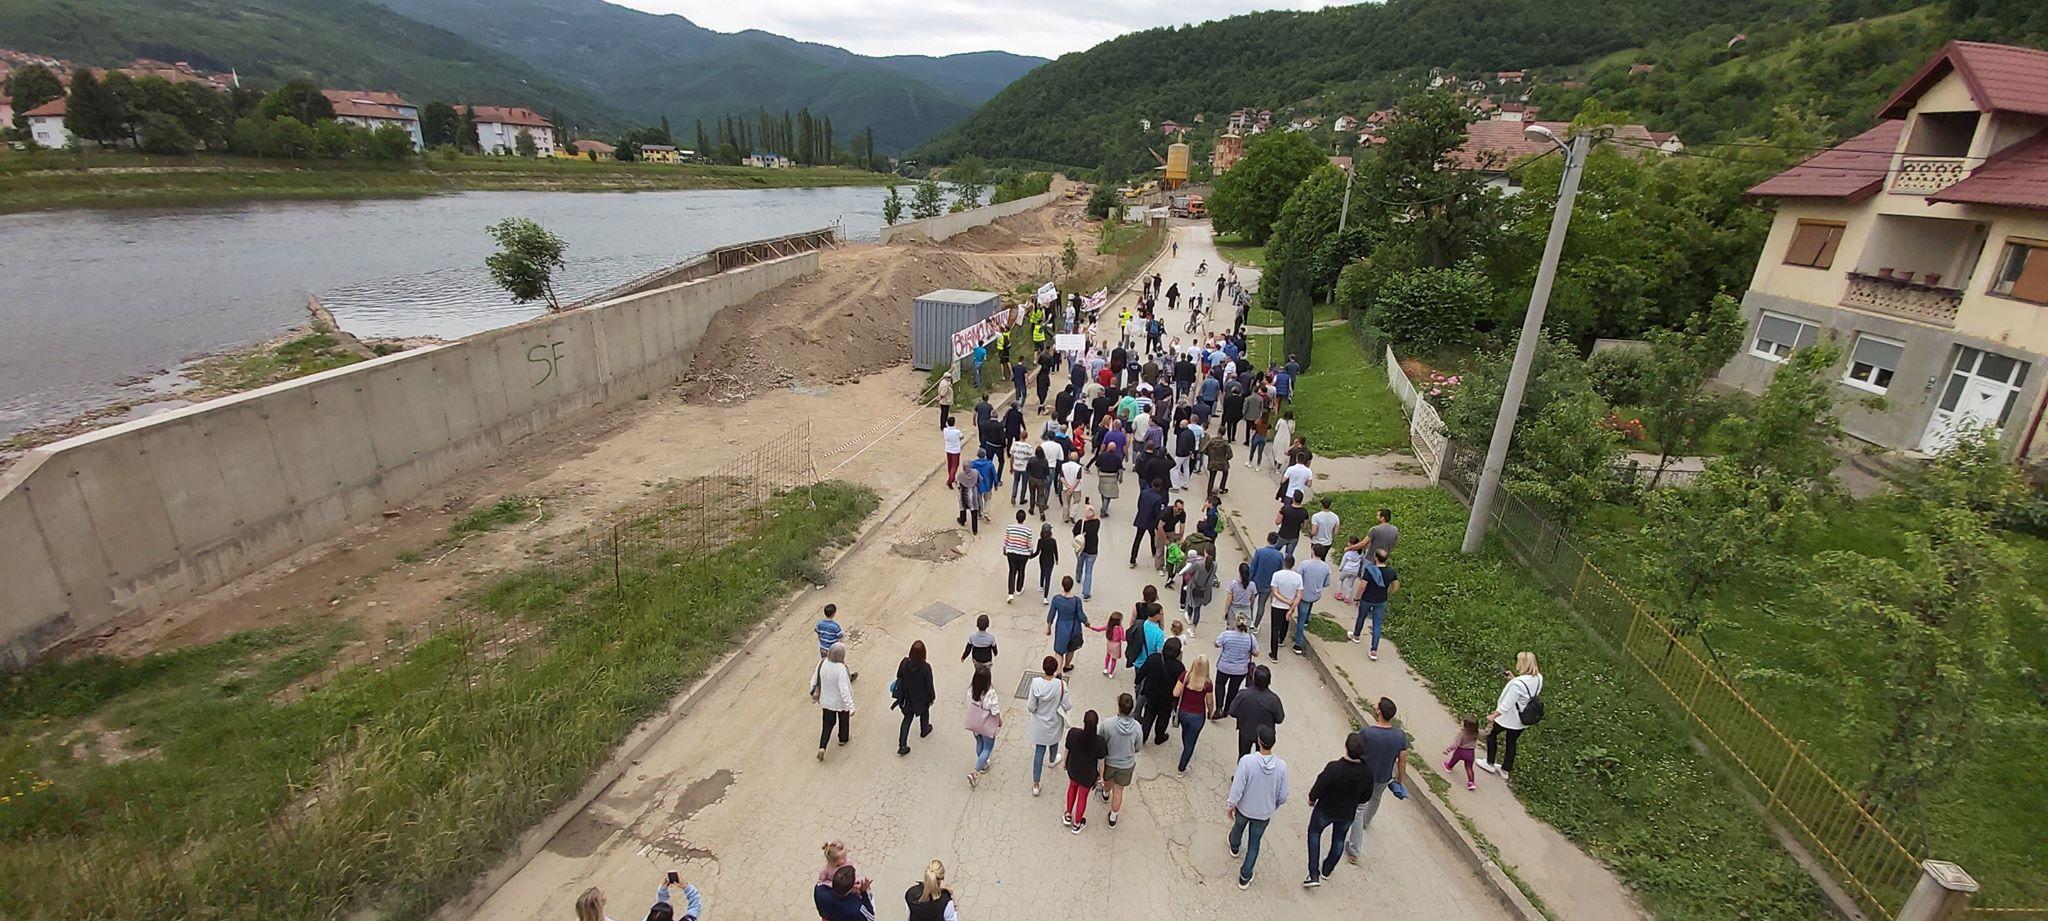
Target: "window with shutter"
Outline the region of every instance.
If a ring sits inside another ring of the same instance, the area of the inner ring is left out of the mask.
[[[2007,243],[1998,272],[1991,284],[1991,293],[2031,302],[2048,304],[2048,247],[2015,241]]]
[[[1751,354],[1771,361],[1783,361],[1796,350],[1812,344],[1817,338],[1819,327],[1811,322],[1780,314],[1766,312],[1760,315],[1756,334],[1751,347]]]
[[[1852,386],[1881,393],[1887,391],[1903,355],[1903,344],[1866,334],[1861,334],[1856,338],[1844,380]]]
[[[1843,224],[1803,220],[1798,222],[1784,261],[1792,265],[1824,269],[1830,268],[1844,230]]]

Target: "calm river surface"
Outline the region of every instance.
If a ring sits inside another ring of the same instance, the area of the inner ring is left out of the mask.
[[[317,294],[345,329],[362,336],[461,336],[535,317],[544,307],[512,304],[486,275],[482,261],[494,248],[483,228],[505,217],[524,216],[539,221],[570,244],[557,289],[565,302],[719,246],[841,223],[848,239],[873,239],[880,225],[881,187],[842,188],[614,193],[471,192],[416,199],[255,204],[187,210],[77,211],[0,215],[0,323],[12,345],[0,355],[0,434],[11,433],[161,388],[162,372],[198,355],[263,340],[306,322],[306,295]]]

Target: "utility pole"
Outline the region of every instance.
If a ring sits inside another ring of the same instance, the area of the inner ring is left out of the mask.
[[[1338,232],[1340,235],[1344,233],[1347,225],[1348,217],[1348,210],[1353,180],[1355,176],[1355,166],[1348,163],[1345,169],[1346,175],[1346,181],[1340,214],[1340,224]]]
[[[1462,545],[1463,554],[1476,553],[1482,546],[1488,523],[1488,515],[1500,483],[1505,457],[1513,434],[1560,257],[1581,175],[1594,137],[1588,132],[1573,137],[1565,150],[1566,164],[1551,225],[1511,368],[1476,491]]]

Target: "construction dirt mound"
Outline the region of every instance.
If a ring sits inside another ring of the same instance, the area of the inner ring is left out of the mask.
[[[882,245],[850,245],[821,254],[821,272],[787,283],[719,313],[709,327],[680,386],[691,401],[734,402],[771,389],[849,381],[909,360],[912,299],[944,287],[1009,293],[1021,283],[1037,283],[1052,276],[1065,239],[1074,238],[1084,272],[1104,257],[1094,255],[1099,234],[1074,204],[1060,203],[997,221],[938,243],[922,239]]]

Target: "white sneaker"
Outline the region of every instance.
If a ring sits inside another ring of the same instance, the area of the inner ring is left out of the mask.
[[[1032,794],[1035,798],[1040,795],[1040,791],[1041,789],[1039,785],[1035,784],[1032,788]]]
[[[1500,773],[1500,769],[1494,764],[1483,758],[1475,759],[1475,764],[1483,771],[1492,774],[1496,774]]]

